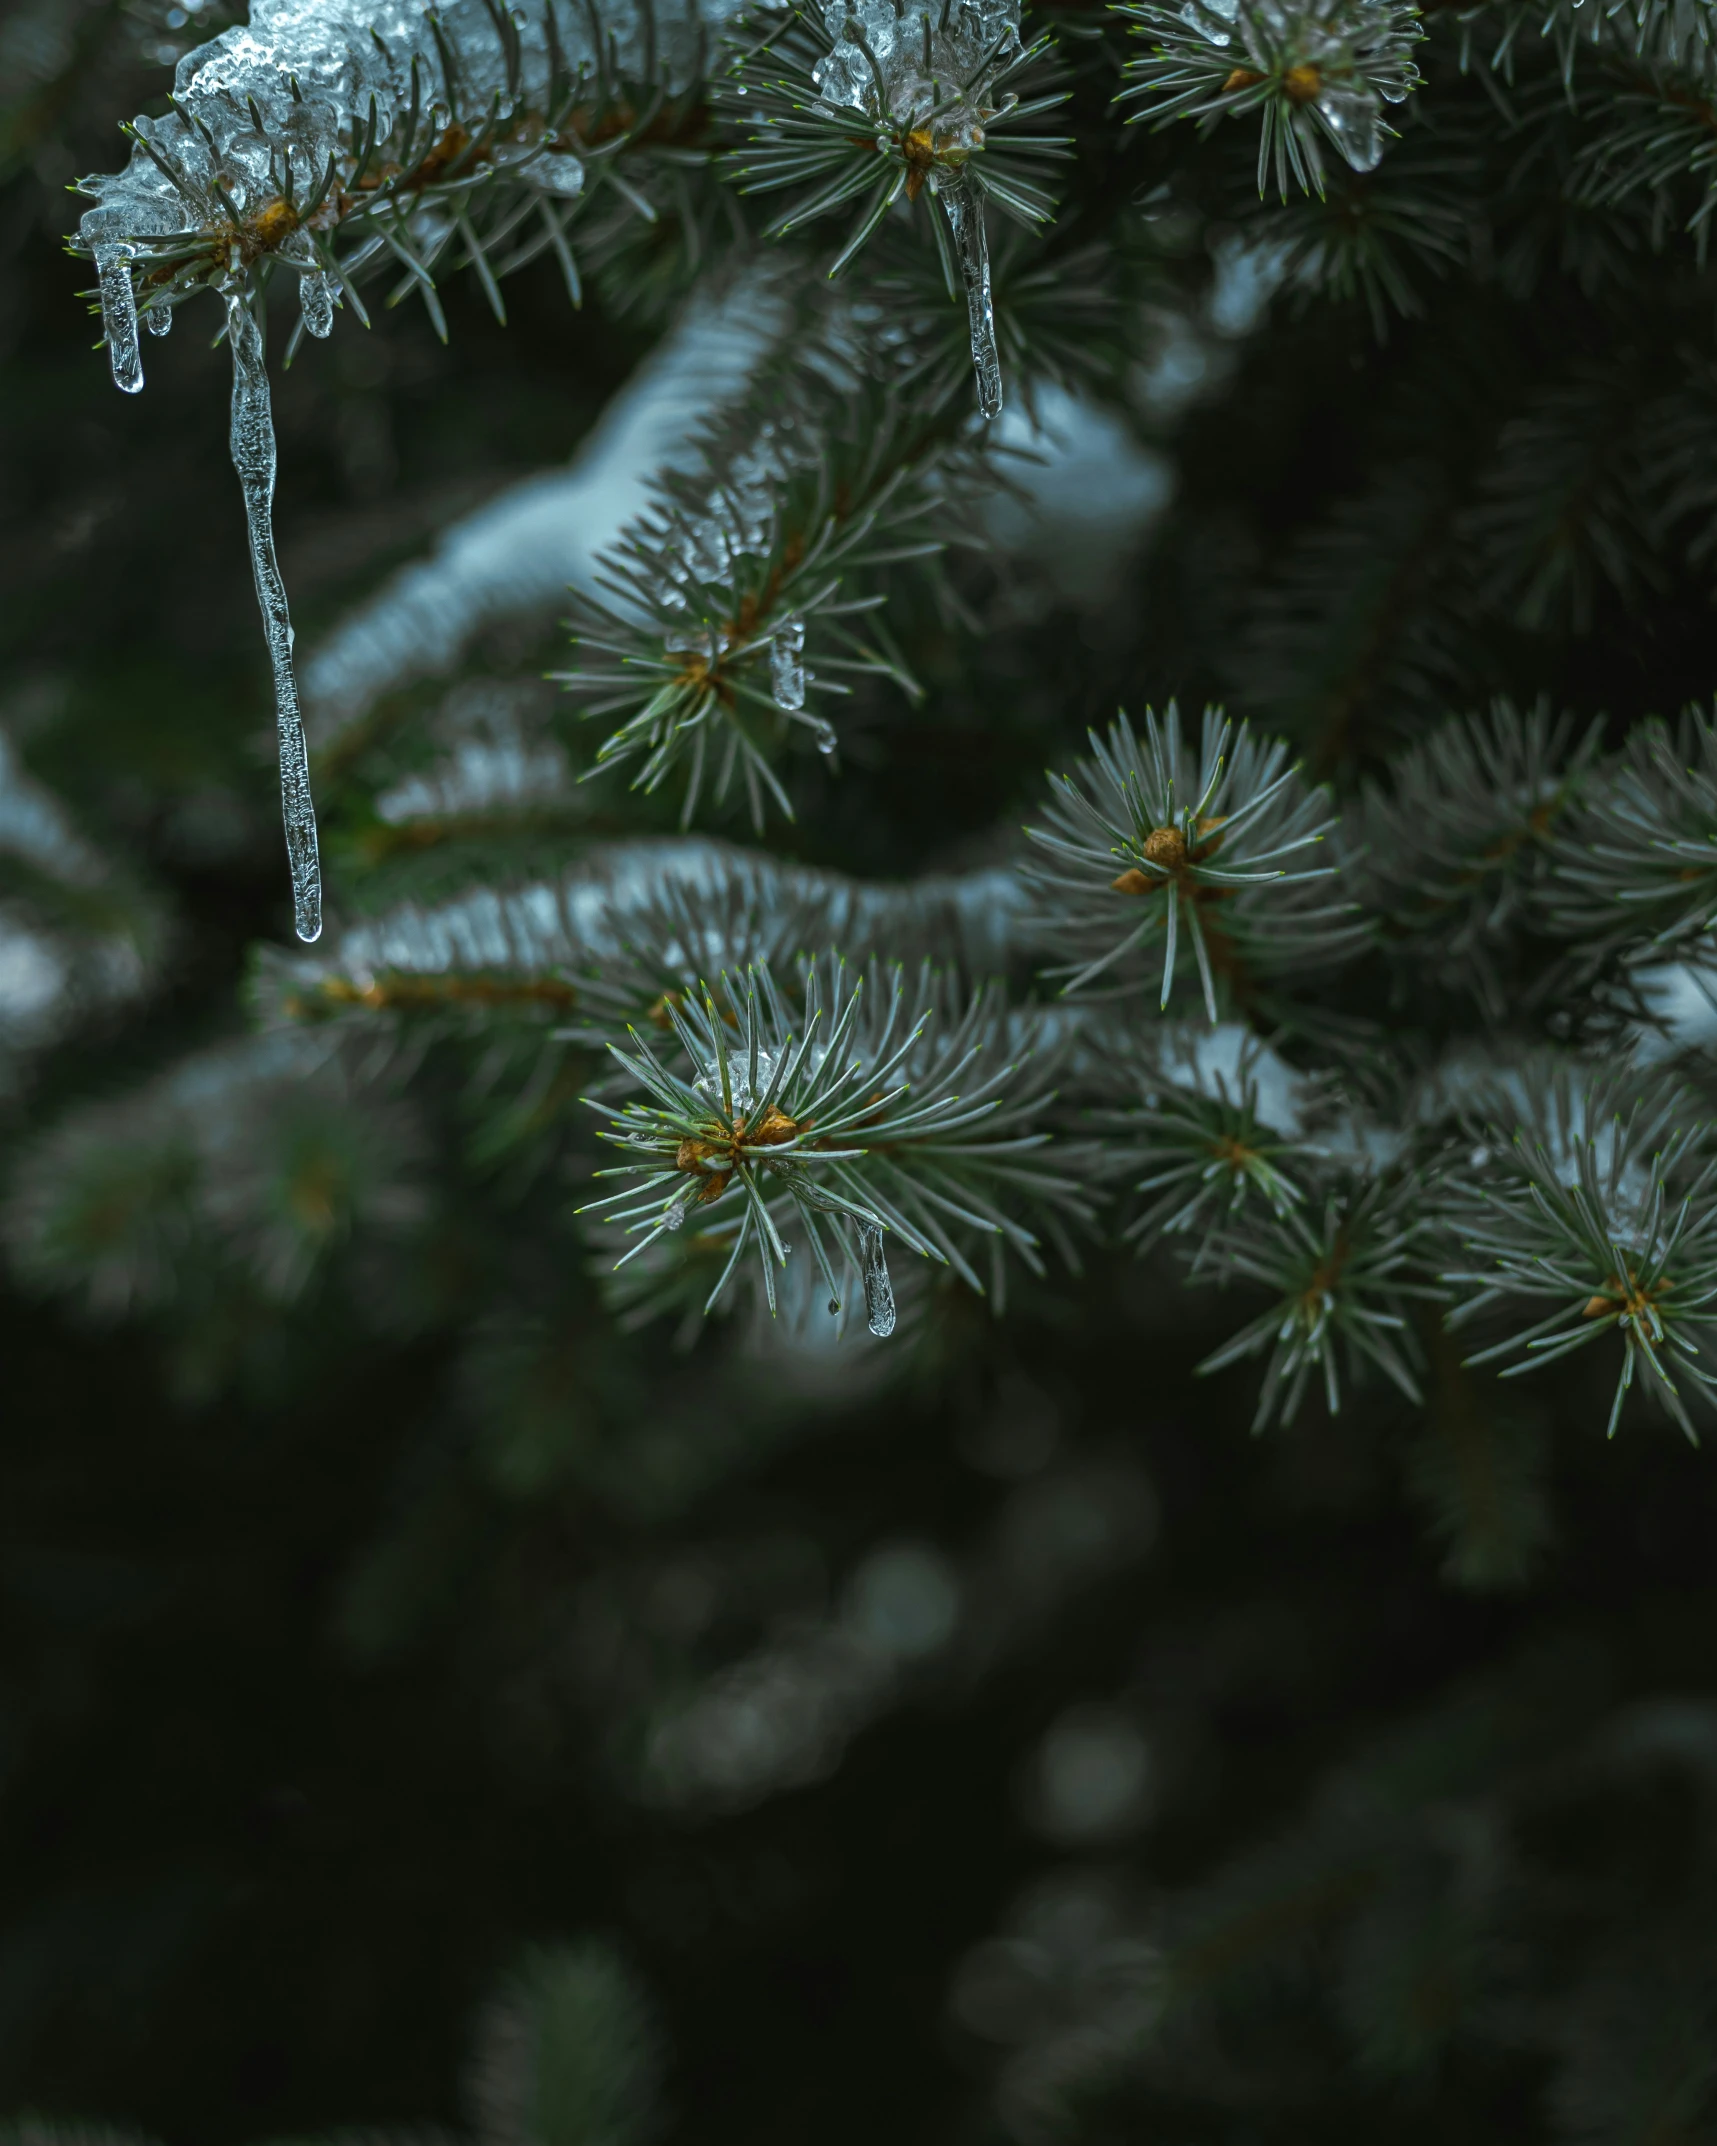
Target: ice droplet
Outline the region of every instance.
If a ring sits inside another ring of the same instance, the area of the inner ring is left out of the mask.
[[[228,332],[233,362],[230,447],[244,497],[253,574],[273,671],[284,825],[290,864],[297,936],[313,942],[321,932],[321,890],[316,823],[310,789],[305,739],[292,654],[294,635],[274,545],[272,512],[277,456],[262,332],[240,288],[226,291]]]
[[[148,309],[143,313],[143,318],[152,335],[158,338],[163,337],[170,333],[173,323],[173,308],[167,305],[160,305]]]
[[[882,1230],[875,1225],[864,1225],[861,1232],[861,1254],[868,1326],[873,1335],[883,1339],[893,1334],[896,1323],[896,1306],[884,1250]]]
[[[312,271],[300,276],[300,301],[306,332],[319,339],[326,339],[331,333],[334,321],[335,287],[334,280],[324,272]]]
[[[794,618],[787,621],[777,632],[770,646],[772,692],[777,707],[787,713],[797,713],[805,709],[806,675],[802,658],[805,638],[805,629],[802,620]]]
[[[1377,98],[1364,88],[1329,83],[1320,93],[1315,102],[1347,162],[1356,172],[1371,172],[1381,160],[1384,144],[1381,114]]]
[[[100,242],[91,247],[98,274],[102,315],[114,383],[124,392],[135,394],[143,390],[144,378],[139,350],[136,305],[130,264],[136,250],[126,242]]]
[[[996,418],[1003,406],[1003,386],[995,330],[987,238],[981,205],[971,185],[962,182],[943,187],[939,197],[950,225],[966,290],[971,345],[980,413],[986,421]]]
[[[818,718],[815,723],[814,733],[817,749],[826,758],[833,759],[838,749],[838,739],[833,725],[826,719]]]
[[[577,156],[569,154],[549,154],[536,159],[530,166],[527,174],[530,184],[539,191],[561,199],[576,199],[583,194],[585,176],[582,162]]]

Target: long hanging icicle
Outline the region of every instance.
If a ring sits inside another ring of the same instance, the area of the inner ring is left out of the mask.
[[[97,242],[91,249],[98,273],[101,309],[114,382],[123,392],[140,393],[145,385],[139,346],[136,304],[130,265],[136,250],[128,242]]]
[[[896,1323],[896,1306],[884,1250],[883,1235],[879,1227],[867,1224],[861,1229],[861,1254],[868,1326],[871,1333],[879,1339],[892,1336]]]
[[[291,873],[297,936],[306,943],[318,939],[322,928],[320,870],[316,822],[310,788],[306,744],[292,654],[294,635],[274,544],[272,510],[277,461],[270,392],[261,330],[242,288],[229,286],[226,292],[228,331],[233,363],[230,445],[243,493],[253,574],[273,671],[284,826]]]
[[[966,291],[970,336],[980,414],[987,420],[993,420],[1003,408],[1003,382],[994,321],[989,254],[982,207],[974,189],[964,182],[943,186],[939,197],[948,219]]]

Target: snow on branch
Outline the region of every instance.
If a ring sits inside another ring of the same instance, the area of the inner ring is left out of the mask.
[[[141,995],[158,966],[167,930],[158,903],[132,883],[80,831],[59,799],[27,770],[13,741],[0,729],[0,1092],[9,1087],[21,1059],[59,1039],[80,1015],[125,1004]]]
[[[886,951],[900,957],[934,956],[975,977],[1005,966],[1024,900],[1017,880],[1002,870],[932,877],[898,885],[862,883],[699,839],[636,839],[598,851],[559,877],[502,890],[485,888],[432,907],[409,903],[340,931],[313,953],[264,953],[253,986],[254,1009],[269,1024],[467,1012],[486,1023],[510,1010],[533,1019],[577,1020],[580,1034],[601,1042],[624,1034],[628,1022],[649,1019],[665,994],[692,989],[701,975],[770,960],[785,968],[802,946],[837,944],[855,958]]]

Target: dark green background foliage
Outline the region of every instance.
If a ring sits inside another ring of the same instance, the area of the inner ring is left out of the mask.
[[[575,1098],[602,1076],[596,1052],[460,1004],[370,1079],[350,995],[257,1059],[247,1025],[341,974],[255,953],[289,934],[261,663],[209,304],[147,350],[148,394],[115,396],[61,245],[72,176],[118,162],[114,118],[161,105],[169,10],[71,1],[0,89],[0,729],[106,862],[88,886],[44,890],[8,849],[0,902],[130,946],[148,989],[88,999],[75,1027],[7,1043],[3,1138],[14,1277],[0,1303],[0,2100],[29,2142],[81,2120],[194,2146],[436,2126],[519,2146],[1159,2140],[1192,2146],[1459,2140],[1674,2146],[1717,2140],[1717,1629],[1710,1462],[1637,1392],[1605,1443],[1618,1341],[1504,1385],[1425,1295],[1398,1301],[1420,1403],[1371,1367],[1254,1436],[1259,1368],[1194,1369],[1304,1282],[1261,1206],[1199,1213],[1216,1287],[1194,1290],[1148,1226],[1009,1284],[1007,1315],[894,1259],[901,1333],[841,1354],[758,1345],[744,1309],[677,1352],[650,1289],[616,1298],[572,1214],[598,1153]],[[1074,152],[1051,236],[994,237],[1008,387],[1064,375],[1173,465],[1174,496],[1093,603],[1004,545],[884,569],[891,656],[924,690],[860,677],[833,773],[803,737],[778,762],[798,817],[768,831],[776,855],[869,880],[992,866],[1118,707],[1223,704],[1333,783],[1369,933],[1293,1002],[1252,1006],[1338,1113],[1401,1117],[1414,1080],[1455,1047],[1620,1051],[1642,933],[1697,947],[1711,883],[1636,841],[1638,795],[1702,858],[1717,796],[1638,729],[1710,693],[1717,517],[1717,280],[1697,241],[1709,57],[1628,28],[1563,72],[1568,21],[1509,6],[1432,12],[1399,142],[1363,177],[1325,151],[1328,197],[1258,205],[1253,109],[1205,133],[1117,125],[1121,24],[1058,8]],[[742,253],[752,211],[705,172],[655,225],[594,220],[577,316],[547,256],[511,279],[503,331],[471,276],[445,283],[449,345],[409,306],[276,368],[280,548],[305,647],[464,510],[571,453],[670,317],[687,243]],[[406,689],[318,769],[331,900],[348,917],[560,872],[608,836],[672,830],[680,799],[601,780],[554,814],[400,840],[374,796],[420,762],[445,682]],[[965,420],[964,328],[926,245],[886,231],[853,272],[920,331],[922,413],[945,447]],[[1144,1171],[1184,1153],[1126,1093],[1163,1069],[1125,1029],[1059,1109],[1095,1195],[1105,1133]],[[1256,320],[1222,320],[1219,264],[1262,215],[1288,279]],[[465,678],[529,679],[566,663],[565,634],[504,627],[478,643]],[[1714,1075],[1687,1051],[1653,1108],[1702,1127]],[[1487,1259],[1540,1252],[1525,1192],[1488,1217]],[[1545,781],[1571,808],[1551,847],[1519,823]],[[1437,733],[1502,698],[1542,716]],[[787,252],[804,281],[834,248],[832,225]],[[856,387],[839,453],[870,440]],[[1427,1290],[1458,1257],[1415,1250]],[[1187,951],[1177,1010],[1203,1015]]]

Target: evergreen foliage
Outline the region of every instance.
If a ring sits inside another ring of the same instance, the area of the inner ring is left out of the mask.
[[[778,1866],[679,1883],[695,1826],[714,1865],[779,1796],[872,1828],[928,1790],[937,1716],[983,1721],[982,1794],[1036,1838],[864,1969],[958,2056],[900,2065],[901,2128],[924,2140],[1703,2139],[1717,2122],[1708,1491],[1695,1456],[1717,1393],[1717,735],[1708,655],[1717,498],[1712,322],[1717,70],[1705,1],[1187,0],[1187,5],[861,0],[739,12],[719,0],[259,0],[240,11],[26,0],[0,29],[9,278],[44,277],[53,200],[127,96],[148,103],[69,241],[124,391],[188,305],[233,371],[173,346],[76,520],[13,523],[0,734],[1,1231],[14,1285],[157,1396],[141,1437],[337,1416],[359,1457],[316,1630],[346,1676],[480,1686],[492,1744],[628,1874],[572,1926],[628,1937],[531,1952],[480,2021],[460,2124],[495,2146],[870,2135],[843,2078],[724,2115],[686,1955]],[[121,2108],[122,2061],[71,2093],[51,2025],[11,2056],[0,1972],[0,2081],[23,2107],[10,2146],[108,2141],[101,2116],[236,2137],[235,2097]],[[3,452],[32,513],[94,404],[34,312],[25,355]],[[298,944],[287,938],[247,727],[259,704],[229,561],[242,508],[270,667]],[[538,553],[552,517],[599,524],[600,441],[668,445],[548,627]],[[450,521],[484,554],[484,594],[434,644],[395,570]],[[857,1482],[859,1441],[906,1425],[964,1473]],[[658,432],[649,365],[719,345],[718,387]],[[436,1997],[438,2019],[545,1925],[512,1904]],[[412,427],[474,442],[456,483],[392,482]],[[1665,1580],[1628,1520],[1693,1482]],[[315,642],[368,648],[337,687],[294,655],[289,582]],[[401,2120],[454,2121],[442,2056]],[[276,2128],[334,2137],[320,2081]],[[76,612],[114,642],[97,666],[62,622]],[[783,1898],[823,1884],[781,1847]]]

